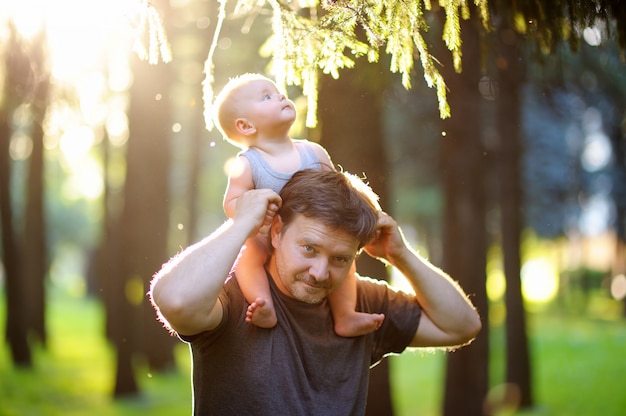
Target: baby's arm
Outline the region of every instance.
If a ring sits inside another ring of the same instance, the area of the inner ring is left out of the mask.
[[[239,155],[233,163],[229,172],[228,182],[223,201],[223,207],[226,214],[229,218],[233,218],[234,215],[237,198],[245,192],[254,189],[252,174],[248,159],[244,156]]]
[[[335,170],[335,168],[328,153],[324,147],[317,143],[309,141],[311,147],[322,165],[322,170]]]

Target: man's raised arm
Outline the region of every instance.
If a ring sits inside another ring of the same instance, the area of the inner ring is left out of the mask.
[[[167,262],[160,271],[156,273],[151,285],[150,298],[158,313],[166,325],[182,335],[191,335],[215,328],[221,321],[223,312],[218,297],[219,293],[235,262],[245,241],[258,232],[262,225],[270,223],[280,204],[280,197],[273,191],[266,189],[248,191],[239,197],[234,218],[228,221],[210,235],[199,242],[187,248]]]
[[[365,247],[366,252],[374,257],[382,259],[398,269],[408,280],[415,291],[417,300],[423,311],[417,331],[411,345],[415,347],[454,347],[463,345],[472,341],[481,329],[481,323],[479,315],[461,288],[451,278],[418,255],[406,242],[395,220],[384,213],[379,213],[379,226],[376,239]]]

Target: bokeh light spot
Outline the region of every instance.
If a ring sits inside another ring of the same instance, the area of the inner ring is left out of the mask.
[[[602,37],[601,33],[599,29],[595,27],[588,27],[583,30],[583,38],[588,45],[593,46],[598,46],[600,45],[602,41]]]
[[[524,298],[532,302],[543,303],[550,301],[555,297],[558,291],[558,274],[556,268],[551,262],[544,258],[537,258],[528,261],[524,264],[521,271],[522,279],[522,290]]]
[[[24,134],[17,134],[12,137],[10,144],[9,151],[11,159],[16,160],[25,160],[29,158],[32,152],[33,146],[32,138]]]
[[[488,273],[486,285],[486,289],[488,297],[491,301],[496,301],[500,300],[504,296],[506,289],[506,282],[505,277],[501,269],[492,270]]]
[[[126,282],[125,288],[125,292],[126,298],[129,303],[133,305],[139,305],[143,302],[145,292],[142,279],[138,276],[134,276]]]
[[[626,298],[626,277],[623,273],[612,278],[611,282],[610,291],[613,298],[620,301]]]

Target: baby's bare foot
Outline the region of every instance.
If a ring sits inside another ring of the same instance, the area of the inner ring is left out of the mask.
[[[374,314],[355,312],[353,314],[347,315],[335,320],[334,328],[337,335],[344,337],[354,337],[368,334],[379,329],[384,320],[384,314]]]
[[[275,311],[272,305],[262,298],[257,298],[248,308],[246,314],[246,321],[262,328],[273,328],[277,323],[277,319]]]

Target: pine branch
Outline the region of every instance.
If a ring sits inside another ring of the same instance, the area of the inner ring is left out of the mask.
[[[337,78],[342,70],[354,67],[356,58],[365,55],[370,62],[378,61],[382,47],[390,57],[390,71],[400,73],[404,88],[411,89],[411,80],[416,58],[421,63],[427,85],[436,89],[441,118],[449,117],[450,113],[446,97],[446,85],[436,66],[436,61],[429,51],[423,35],[429,29],[423,12],[431,9],[431,0],[301,0],[297,2],[286,0],[238,0],[235,9],[238,14],[250,13],[262,7],[268,7],[272,14],[272,34],[261,49],[271,57],[271,72],[275,76],[277,84],[283,88],[287,85],[301,86],[308,103],[306,126],[313,127],[317,123],[316,117],[319,71]],[[453,57],[454,66],[457,71],[461,70],[461,46],[460,19],[469,19],[469,6],[466,0],[439,0],[439,5],[445,9],[444,31],[442,36]],[[209,119],[212,96],[212,53],[205,64],[206,78],[204,82],[205,100],[205,119]],[[486,0],[474,0],[485,28],[489,28],[489,15]],[[363,28],[364,40],[357,35],[357,27]],[[323,14],[318,18],[318,6]],[[227,0],[219,0],[223,7]],[[313,8],[313,13],[302,13]],[[213,127],[207,121],[207,128]]]

